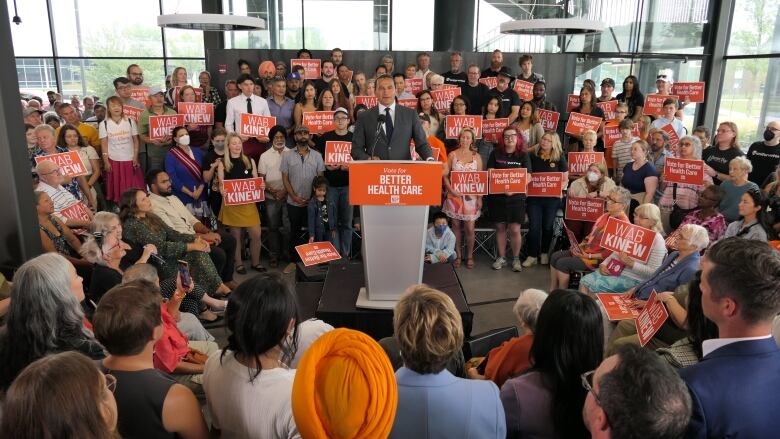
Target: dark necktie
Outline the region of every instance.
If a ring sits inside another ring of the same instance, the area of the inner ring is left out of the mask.
[[[385,117],[386,115],[385,124],[386,135],[388,139],[389,140],[390,140],[392,136],[393,130],[393,121],[391,115],[390,109],[389,107],[385,109]]]
[[[251,97],[249,97],[246,99],[247,103],[247,113],[252,114],[252,110]]]

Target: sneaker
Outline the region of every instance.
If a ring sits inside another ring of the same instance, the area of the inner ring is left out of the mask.
[[[522,264],[522,266],[527,268],[537,264],[537,258],[535,257],[528,256]]]
[[[493,270],[499,270],[505,266],[506,264],[506,259],[503,257],[498,257],[492,265]]]
[[[549,259],[548,254],[544,254],[543,252],[540,257],[540,263],[543,265],[548,265],[549,263]]]
[[[522,270],[522,265],[523,265],[519,259],[514,259],[512,265],[512,270],[515,272],[521,272]]]

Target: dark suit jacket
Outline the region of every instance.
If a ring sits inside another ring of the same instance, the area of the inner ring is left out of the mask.
[[[393,131],[389,144],[383,128],[380,132],[373,154],[372,150],[377,129],[379,110],[378,105],[360,114],[357,119],[352,144],[352,157],[356,160],[368,160],[373,155],[385,160],[411,160],[410,145],[410,140],[414,140],[416,152],[425,160],[432,156],[432,151],[428,143],[426,134],[422,128],[416,111],[396,104]]]
[[[771,337],[761,340],[736,342],[717,349],[704,357],[700,363],[681,370],[680,375],[689,387],[693,402],[693,414],[686,434],[686,438],[720,438],[729,437],[752,438],[768,438],[780,435],[780,351]]]

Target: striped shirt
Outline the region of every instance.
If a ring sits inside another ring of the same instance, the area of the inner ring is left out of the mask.
[[[612,148],[613,162],[615,166],[615,181],[619,183],[622,179],[623,173],[623,169],[625,165],[632,161],[631,154],[631,147],[634,142],[638,140],[637,138],[633,138],[627,142],[619,140],[614,143]]]

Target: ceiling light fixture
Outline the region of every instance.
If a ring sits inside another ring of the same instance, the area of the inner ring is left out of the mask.
[[[536,19],[516,20],[505,22],[500,25],[500,32],[503,34],[528,35],[552,36],[555,35],[582,35],[595,34],[603,32],[605,28],[604,23],[593,20],[577,18],[551,18],[549,19]]]
[[[260,18],[233,15],[213,14],[168,14],[157,16],[157,22],[158,26],[165,28],[206,31],[241,31],[266,30],[266,21]]]

